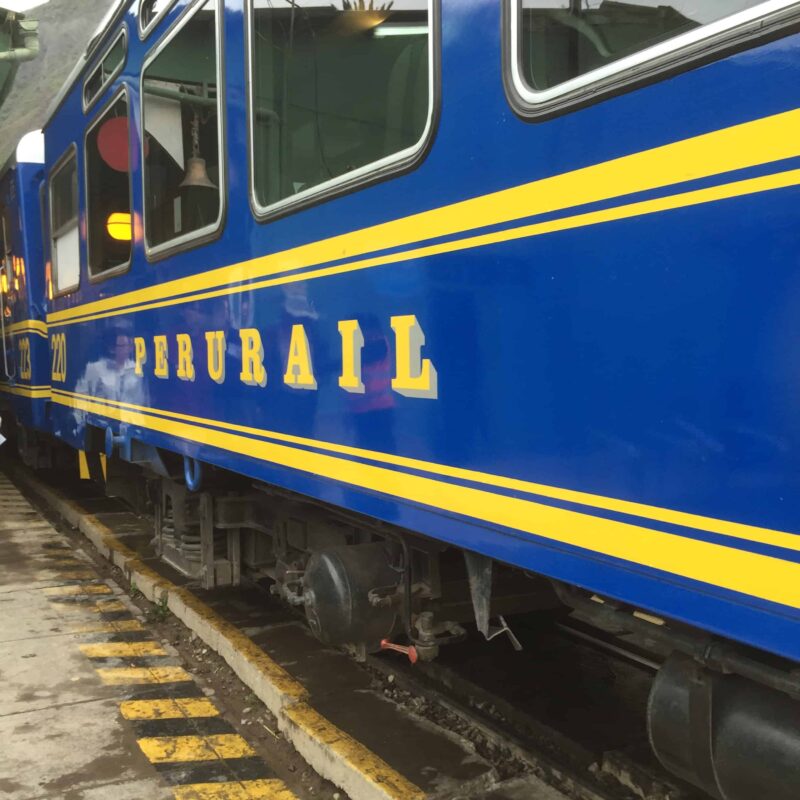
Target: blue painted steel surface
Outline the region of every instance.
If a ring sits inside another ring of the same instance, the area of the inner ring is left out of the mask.
[[[0,399],[10,409],[21,424],[42,431],[49,431],[44,393],[30,387],[48,387],[50,382],[49,346],[45,324],[47,308],[42,242],[42,226],[40,192],[44,172],[41,164],[10,163],[0,178],[0,207],[6,207],[7,234],[11,257],[6,278],[7,288],[0,312],[8,312],[5,318],[5,362],[0,352],[0,382],[4,389]]]
[[[531,530],[501,523],[477,500],[460,508],[406,491],[405,478],[438,472],[419,464],[389,465],[381,489],[352,478],[351,466],[381,462],[365,453],[339,454],[341,472],[321,478],[307,454],[327,453],[331,443],[667,509],[800,535],[798,378],[797,354],[800,287],[797,252],[800,187],[791,186],[483,246],[409,258],[366,269],[64,324],[52,319],[49,336],[66,335],[67,380],[54,382],[53,432],[76,447],[85,447],[87,423],[340,505],[796,659],[800,657],[800,611],[788,584],[760,594],[746,582],[777,565],[797,565],[800,540],[787,535],[778,546],[747,535],[729,535],[697,520],[658,520],[654,511],[609,509],[586,498],[557,499],[527,488],[491,488],[485,499],[515,497],[531,501]],[[146,262],[140,230],[135,237],[133,263],[128,273],[90,284],[84,262],[80,289],[49,304],[53,313],[291,248],[796,109],[800,74],[800,35],[789,35],[551,119],[532,123],[514,116],[503,91],[500,4],[494,0],[442,2],[441,110],[430,150],[419,168],[262,225],[253,219],[248,200],[245,28],[241,1],[225,3],[226,122],[228,173],[226,226],[218,240],[153,263]],[[437,367],[438,397],[430,400],[393,393],[395,342],[390,319],[414,314],[425,334],[422,355]],[[133,10],[124,20],[131,31],[126,69],[98,102],[99,108],[124,81],[130,92],[135,155],[141,128],[138,70],[147,52],[188,5],[180,1],[145,42],[139,42]],[[82,133],[91,120],[82,114],[79,81],[46,129],[47,169],[76,141],[80,175],[84,170]],[[358,319],[364,335],[364,396],[345,392],[338,385],[342,361],[338,321]],[[317,390],[300,392],[283,382],[292,325],[300,324],[309,338]],[[247,451],[261,430],[313,440],[295,446],[310,466],[301,470]],[[682,193],[799,168],[800,144],[793,157],[680,184]],[[241,328],[260,330],[268,379],[264,388],[241,382]],[[673,533],[677,560],[685,542],[709,542],[717,549],[685,551],[685,572],[652,566],[651,532]],[[570,510],[581,544],[535,531],[541,507]],[[226,332],[226,378],[220,385],[207,376],[205,332]],[[176,378],[177,333],[192,337],[196,378],[192,383]],[[154,377],[154,335],[168,336],[170,375]],[[440,474],[443,496],[452,487],[487,487],[481,477]],[[642,537],[622,559],[606,537],[625,536],[637,525]],[[241,426],[239,446],[222,446],[214,422]],[[134,374],[134,338],[146,341],[147,359],[141,379]],[[134,219],[142,217],[140,160],[134,157]],[[655,187],[624,198],[626,203],[663,197],[678,190]],[[569,210],[571,215],[616,206],[611,185],[607,199]],[[111,406],[69,407],[75,395],[112,401]],[[763,555],[738,567],[724,565],[728,553]],[[188,430],[171,413],[199,418]],[[598,528],[598,519],[626,524]],[[686,165],[675,161],[676,183]],[[121,426],[119,404],[129,404]]]

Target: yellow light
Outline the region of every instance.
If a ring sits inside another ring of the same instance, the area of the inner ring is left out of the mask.
[[[15,291],[19,291],[19,281],[15,276],[14,281],[14,285]]]
[[[8,292],[8,279],[5,270],[3,270],[1,275],[0,282],[4,294]]]
[[[132,226],[130,213],[122,212],[114,212],[108,218],[106,226],[109,236],[118,241],[131,241],[132,237]]]

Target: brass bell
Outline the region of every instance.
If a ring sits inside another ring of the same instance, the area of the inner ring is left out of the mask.
[[[200,156],[199,135],[199,124],[200,126],[199,114],[195,110],[191,125],[192,151],[192,156],[187,159],[186,173],[184,179],[179,186],[179,188],[202,188],[217,189],[217,187],[210,179],[207,172],[206,161]]]
[[[207,172],[206,163],[204,158],[193,156],[187,160],[187,167],[184,179],[180,184],[180,188],[202,188],[217,189],[217,187],[210,179]]]

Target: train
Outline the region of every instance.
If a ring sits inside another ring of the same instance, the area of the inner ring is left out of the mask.
[[[673,774],[720,800],[795,800],[800,794],[800,372],[797,349],[800,321],[800,6],[788,0],[654,3],[647,0],[126,0],[114,4],[49,110],[44,128],[25,137],[0,173],[3,420],[24,461],[35,469],[67,464],[134,504],[153,504],[158,555],[206,588],[264,579],[273,593],[305,613],[314,635],[357,656],[387,648],[424,660],[473,632],[514,643],[514,614],[577,612],[598,624],[635,633],[665,653],[650,695],[647,726],[655,755]]]

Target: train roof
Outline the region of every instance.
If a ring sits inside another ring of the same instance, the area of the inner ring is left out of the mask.
[[[97,52],[109,31],[121,18],[132,0],[114,0],[92,36],[83,53],[69,74],[63,85],[49,105],[42,127],[43,129],[47,127],[76,83],[82,72]]]

